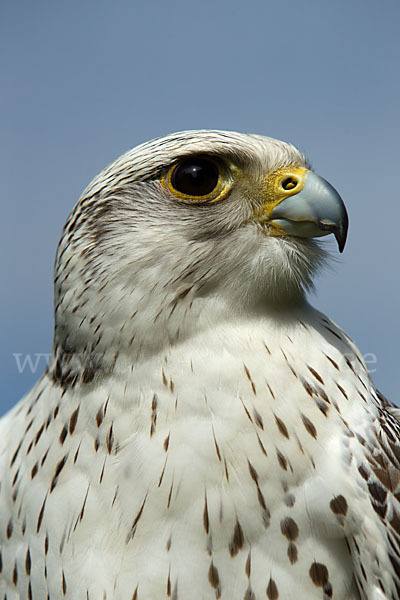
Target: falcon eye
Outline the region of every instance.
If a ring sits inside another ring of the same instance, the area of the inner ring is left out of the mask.
[[[219,202],[228,197],[233,187],[238,171],[236,165],[219,157],[209,157],[205,155],[186,156],[173,164],[163,175],[160,182],[162,187],[171,194],[184,203],[212,203]]]
[[[219,182],[219,172],[218,168],[214,162],[205,158],[189,158],[181,161],[173,170],[170,177],[170,184],[174,190],[186,196],[198,197],[207,196],[215,190]]]
[[[282,181],[281,185],[283,189],[289,191],[289,190],[293,190],[298,184],[298,181],[294,178],[289,176]]]

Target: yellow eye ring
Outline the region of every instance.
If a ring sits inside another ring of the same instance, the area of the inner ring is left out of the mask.
[[[164,189],[169,191],[175,196],[183,201],[196,203],[213,202],[219,201],[227,195],[231,188],[231,182],[227,177],[226,171],[220,163],[213,158],[201,156],[183,158],[172,166],[162,178],[161,183]]]

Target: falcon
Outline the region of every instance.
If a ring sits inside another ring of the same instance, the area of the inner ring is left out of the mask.
[[[400,428],[394,407],[377,392],[358,349],[341,329],[306,301],[315,273],[329,257],[319,238],[332,234],[343,251],[349,220],[341,197],[327,181],[312,171],[306,158],[292,145],[263,136],[204,130],[178,133],[137,146],[104,170],[86,189],[65,225],[57,253],[55,272],[55,329],[52,356],[44,376],[0,423],[0,598],[10,600],[215,600],[330,600],[397,600],[400,596]]]

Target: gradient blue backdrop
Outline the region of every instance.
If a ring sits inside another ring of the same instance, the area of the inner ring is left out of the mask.
[[[382,391],[396,401],[399,365],[399,225],[400,221],[399,162],[399,33],[400,3],[396,0],[310,0],[242,1],[189,0],[33,1],[3,2],[0,10],[1,112],[1,262],[3,286],[1,296],[2,335],[1,356],[2,394],[0,412],[4,412],[32,385],[44,368],[44,357],[39,357],[37,368],[19,370],[14,354],[20,354],[21,366],[28,354],[35,365],[37,354],[50,352],[52,332],[52,271],[55,248],[66,217],[85,186],[98,171],[127,149],[152,137],[187,128],[220,128],[265,134],[293,142],[309,155],[315,169],[333,183],[347,203],[351,221],[348,244],[343,257],[317,279],[317,295],[310,300],[343,326],[366,354],[375,379]]]

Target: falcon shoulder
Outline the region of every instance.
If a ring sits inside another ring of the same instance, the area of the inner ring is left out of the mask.
[[[381,394],[378,391],[373,399],[377,410],[376,417],[368,439],[358,437],[364,449],[364,459],[358,465],[358,470],[363,482],[363,488],[368,496],[369,502],[375,514],[366,510],[363,516],[363,523],[359,532],[347,538],[359,589],[363,599],[387,598],[398,599],[400,595],[400,410]]]

